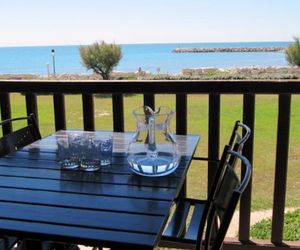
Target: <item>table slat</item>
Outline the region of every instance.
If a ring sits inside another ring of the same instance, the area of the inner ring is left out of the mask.
[[[13,188],[0,188],[0,201],[4,201],[22,203],[41,205],[57,206],[69,208],[81,208],[93,210],[118,211],[140,214],[159,215],[166,215],[170,206],[170,201],[166,201],[143,199],[128,198],[107,196],[100,196],[81,194],[64,193],[58,192],[34,190],[19,189]]]

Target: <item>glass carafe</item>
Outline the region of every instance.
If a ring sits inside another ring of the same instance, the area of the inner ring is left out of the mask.
[[[138,174],[146,176],[163,176],[172,173],[177,167],[180,160],[180,156],[175,138],[170,129],[170,122],[175,113],[174,111],[167,107],[163,106],[154,111],[147,106],[134,109],[133,114],[136,119],[137,129],[128,147],[128,156],[127,158],[132,171]]]

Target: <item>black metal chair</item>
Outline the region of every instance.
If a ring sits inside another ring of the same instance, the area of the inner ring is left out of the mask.
[[[3,129],[4,132],[6,128],[10,128],[11,132],[7,134],[4,133],[3,137],[1,138],[0,139],[0,157],[1,157],[17,150],[37,140],[41,139],[41,135],[38,128],[35,118],[33,114],[30,114],[30,115],[26,117],[14,118],[5,120],[0,123],[0,125]],[[17,122],[21,122],[25,120],[28,124],[24,127],[14,130],[13,129],[13,124],[14,126]]]
[[[14,118],[5,120],[0,123],[1,128],[2,126],[3,135],[0,139],[0,158],[19,149],[41,138],[41,136],[34,116],[35,115],[31,114],[26,117]],[[2,236],[0,239],[0,249],[12,249],[14,245],[16,245],[20,240],[14,237],[10,237]],[[27,126],[13,130],[15,124],[24,122],[25,121]],[[7,132],[9,133],[4,133]]]
[[[224,147],[222,155],[220,160],[210,159],[209,158],[197,157],[193,158],[197,160],[202,160],[210,162],[217,164],[216,172],[214,178],[207,200],[201,200],[201,206],[199,203],[197,206],[198,213],[201,213],[206,205],[211,202],[220,184],[226,164],[229,164],[233,169],[236,164],[236,156],[228,153],[229,150],[233,150],[239,153],[241,153],[242,150],[251,133],[251,129],[247,126],[239,121],[236,121],[234,125],[233,130],[230,137],[229,144]],[[186,225],[186,220],[190,208],[194,205],[186,202],[181,202],[181,199],[176,201],[176,209],[174,215],[174,223],[170,223],[168,227],[165,232],[165,236],[171,236],[182,237],[185,231]]]
[[[215,178],[214,187],[210,193],[208,200],[202,200],[182,198],[177,201],[175,210],[167,227],[158,246],[187,249],[212,249],[214,250],[221,249],[227,230],[229,226],[239,199],[241,195],[247,186],[252,173],[252,169],[251,165],[247,159],[238,153],[230,150],[230,146],[228,144],[225,148],[226,154],[222,155],[219,165],[218,172],[220,176],[219,180]],[[234,158],[234,165],[238,159],[243,162],[242,166],[245,167],[245,175],[240,179],[236,173],[234,167],[230,164],[229,160]],[[187,224],[188,218],[191,218],[188,227]],[[203,239],[205,228],[206,228],[204,243]],[[214,228],[216,234],[211,234]],[[217,221],[217,227],[215,228],[215,221]],[[187,229],[185,230],[186,225]]]

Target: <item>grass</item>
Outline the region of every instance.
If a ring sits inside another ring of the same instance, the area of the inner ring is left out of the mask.
[[[277,95],[256,95],[256,106],[254,148],[252,208],[254,210],[268,209],[272,208],[273,196],[276,143],[277,127]],[[286,207],[300,207],[300,173],[299,169],[300,155],[300,96],[295,95],[292,99],[291,126],[290,139],[290,151],[288,171]],[[208,95],[188,95],[188,133],[201,134],[201,140],[196,152],[196,156],[207,156],[208,128]],[[223,95],[221,98],[221,147],[228,142],[234,121],[238,119],[242,120],[242,105],[243,101],[241,95]],[[197,198],[206,196],[206,187],[207,167],[205,163],[193,162],[188,175],[188,195]],[[40,129],[43,137],[54,132],[54,122],[53,103],[52,96],[46,96],[40,95],[38,99]],[[96,129],[105,129],[112,130],[113,126],[112,115],[112,103],[111,98],[95,98],[95,123]],[[67,128],[83,128],[81,95],[66,95],[66,112]],[[135,121],[131,113],[133,109],[143,104],[143,99],[142,95],[124,96],[125,124],[125,130],[130,131],[135,130]],[[11,94],[12,112],[12,117],[22,116],[26,114],[24,95],[16,94]],[[175,109],[175,95],[156,95],[156,107],[165,105]],[[175,117],[172,123],[173,132],[175,127]]]
[[[285,216],[284,227],[283,240],[288,241],[300,241],[300,209],[295,211],[286,213]],[[250,234],[253,239],[264,239],[266,240],[271,239],[271,228],[272,222],[270,217],[259,222],[252,226],[250,230]]]

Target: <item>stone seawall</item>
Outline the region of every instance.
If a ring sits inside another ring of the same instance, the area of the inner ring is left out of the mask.
[[[177,48],[172,51],[172,52],[177,53],[204,53],[223,52],[281,52],[285,50],[287,48],[283,47],[246,47],[234,48],[230,47],[232,48]]]

